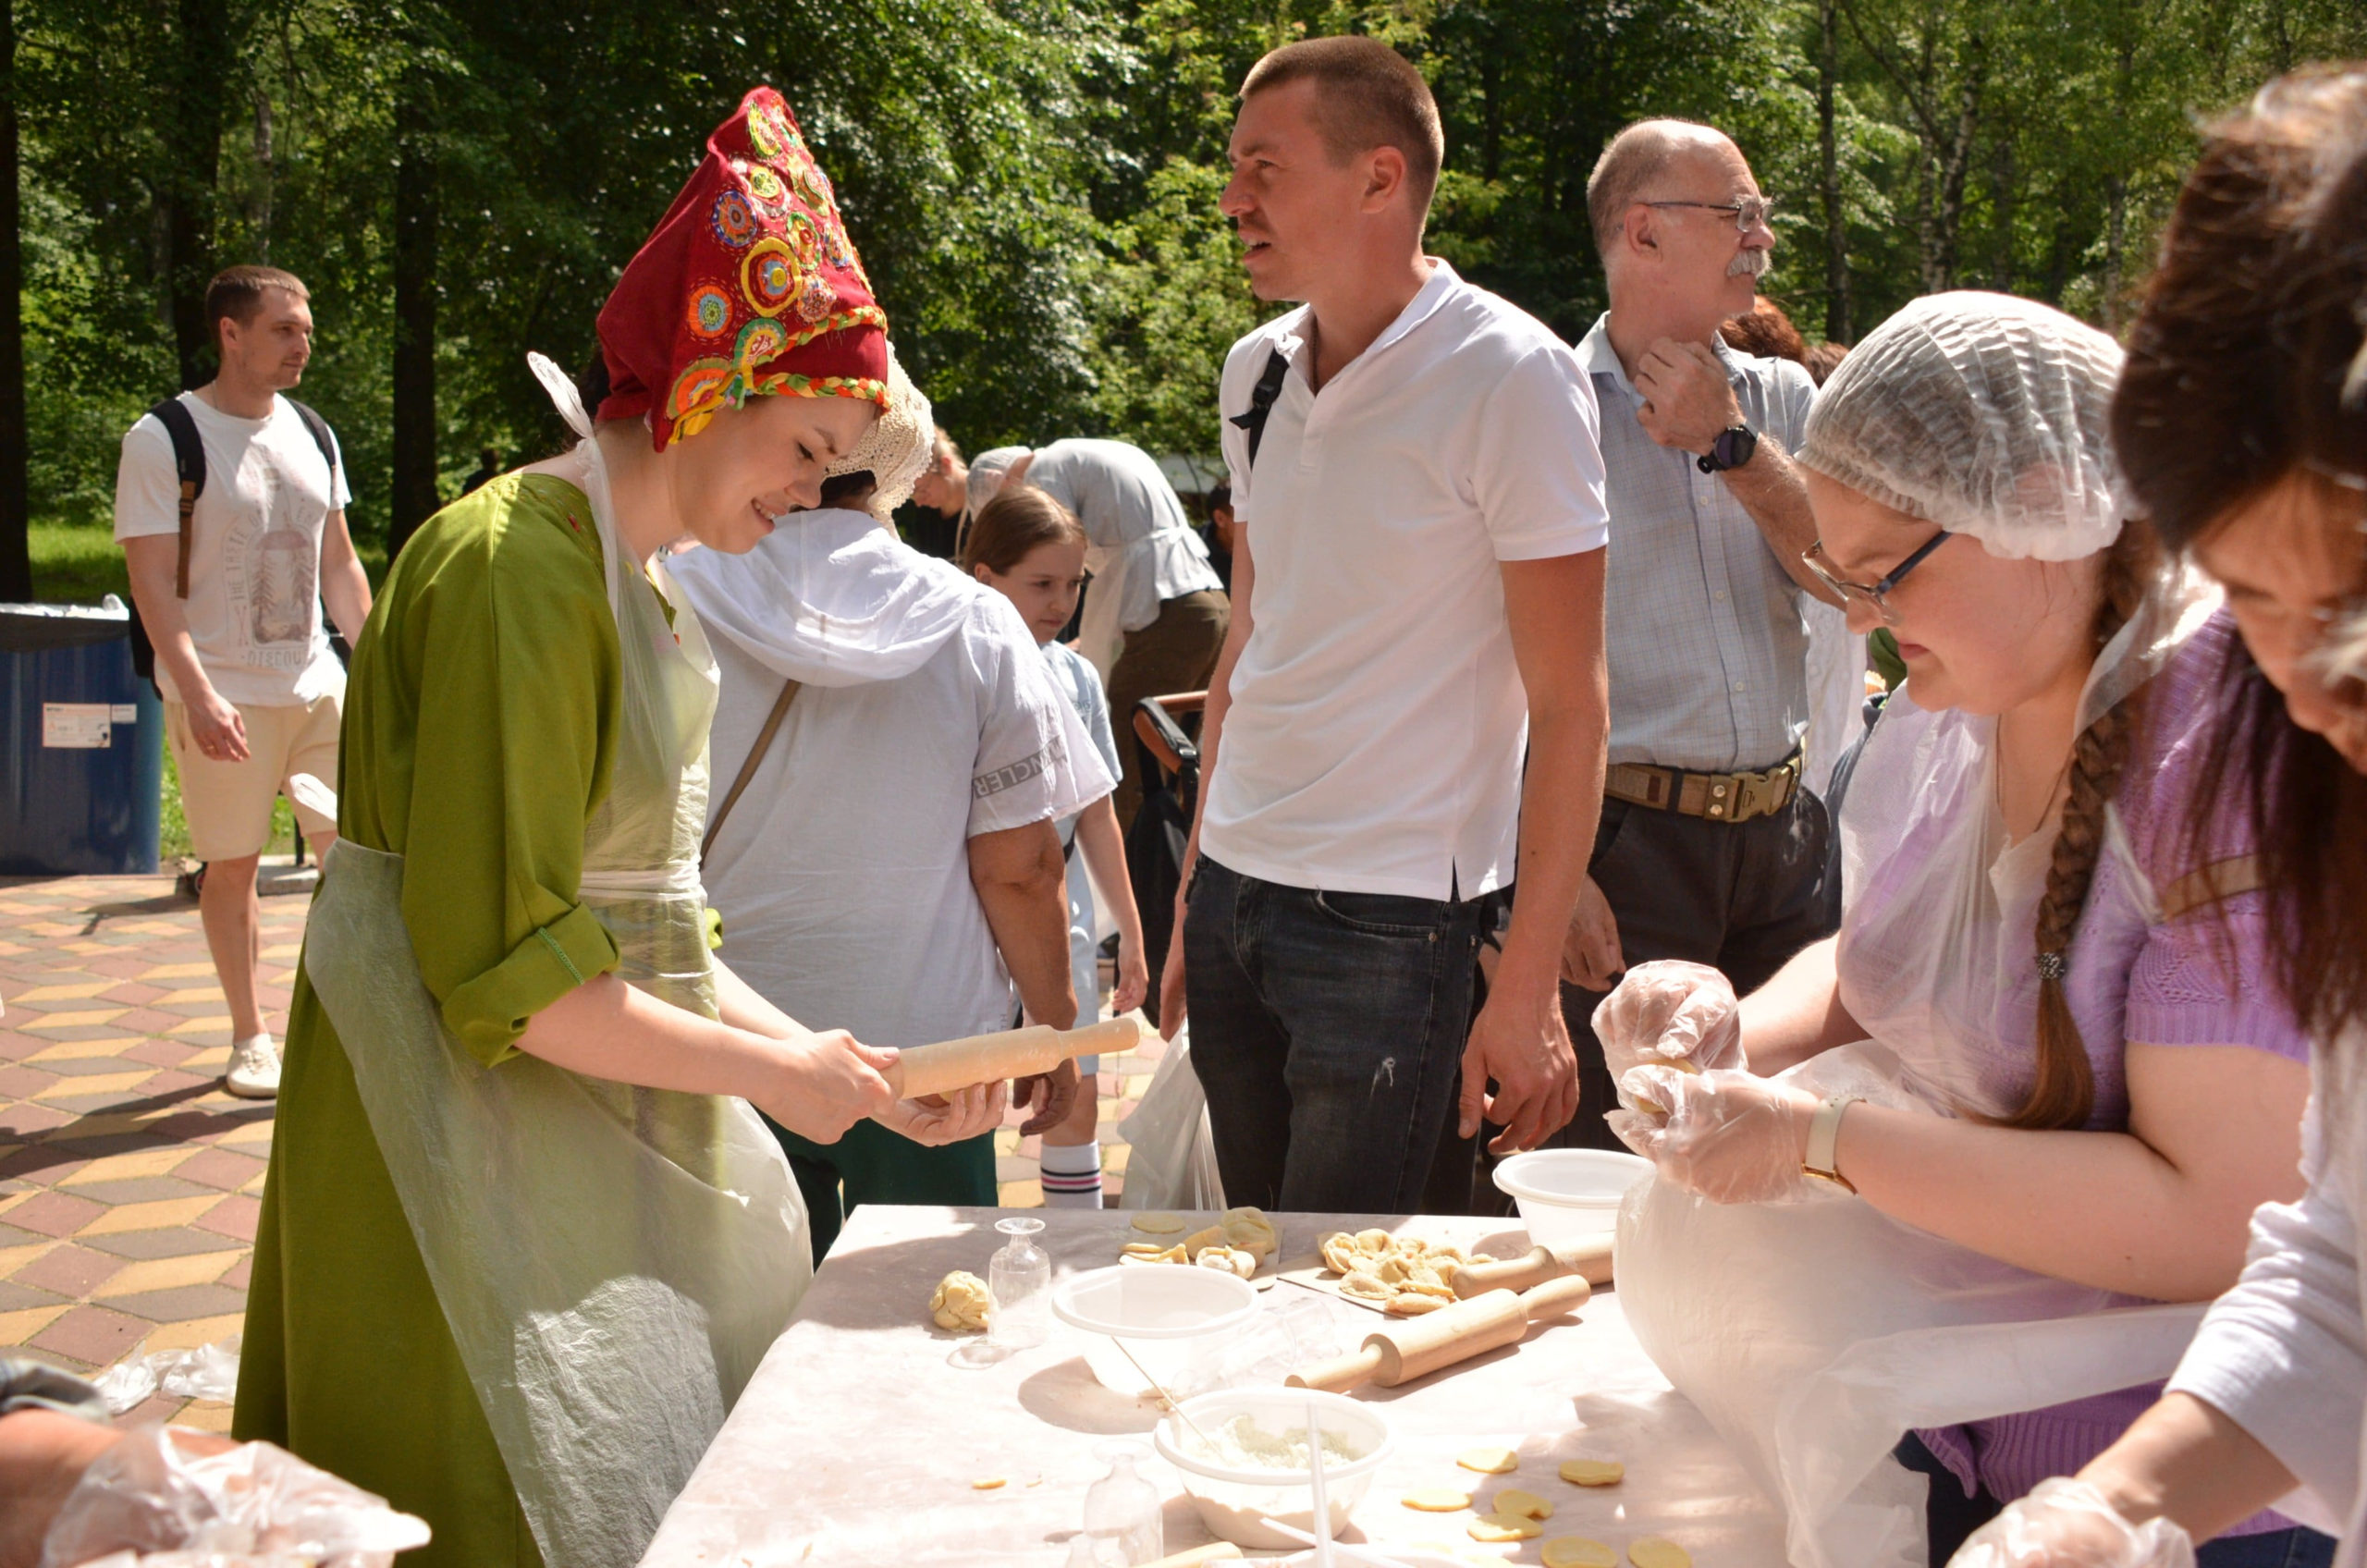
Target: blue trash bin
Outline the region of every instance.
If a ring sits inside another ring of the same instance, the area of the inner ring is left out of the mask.
[[[128,609],[111,594],[98,606],[0,605],[0,875],[148,875],[157,870],[164,742],[162,705],[152,687],[133,671]]]

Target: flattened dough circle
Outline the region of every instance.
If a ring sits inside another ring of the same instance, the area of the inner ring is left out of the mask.
[[[1515,1515],[1540,1521],[1550,1518],[1554,1511],[1554,1503],[1541,1497],[1522,1488],[1508,1488],[1498,1493],[1492,1501],[1492,1511],[1499,1515]]]
[[[1524,1516],[1490,1513],[1476,1519],[1468,1527],[1468,1533],[1474,1539],[1486,1543],[1514,1542],[1536,1537],[1541,1535],[1541,1526],[1538,1521]],[[1635,1568],[1660,1568],[1657,1564],[1637,1563]]]
[[[1469,1507],[1472,1500],[1468,1492],[1447,1487],[1422,1488],[1406,1493],[1401,1500],[1404,1507],[1423,1512],[1442,1513],[1459,1512]]]
[[[1182,1232],[1187,1229],[1188,1221],[1184,1216],[1171,1212],[1158,1211],[1147,1211],[1134,1216],[1131,1222],[1134,1230],[1155,1235],[1168,1235]]]
[[[1645,1537],[1633,1541],[1627,1548],[1627,1556],[1634,1568],[1692,1568],[1692,1560],[1686,1550],[1672,1540],[1659,1537]]]
[[[1459,1455],[1456,1462],[1461,1467],[1483,1474],[1498,1475],[1513,1473],[1518,1466],[1518,1456],[1513,1450],[1500,1447],[1479,1447],[1468,1450]]]
[[[1545,1568],[1618,1568],[1618,1552],[1607,1544],[1588,1537],[1571,1536],[1548,1539],[1542,1544],[1541,1554]]]
[[[1619,1462],[1580,1458],[1565,1461],[1559,1467],[1560,1477],[1569,1483],[1583,1487],[1606,1487],[1619,1484],[1624,1478],[1624,1464]]]

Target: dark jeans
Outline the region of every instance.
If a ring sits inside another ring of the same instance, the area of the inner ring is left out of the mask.
[[[1895,1452],[1901,1464],[1928,1477],[1927,1528],[1930,1563],[1941,1568],[1974,1531],[2002,1512],[2004,1503],[1983,1489],[1968,1498],[1961,1483],[1919,1439],[1909,1433]],[[2298,1525],[2288,1529],[2247,1536],[2221,1537],[2197,1546],[2197,1568],[2329,1568],[2336,1544],[2335,1538]]]
[[[1468,1035],[1481,921],[1492,900],[1443,901],[1400,896],[1313,891],[1243,876],[1202,855],[1187,895],[1184,936],[1192,1059],[1208,1099],[1215,1148],[1228,1203],[1290,1211],[1406,1213],[1419,1208],[1441,1137],[1453,1130],[1461,1056]]]
[[[1783,811],[1736,826],[1605,798],[1589,870],[1617,920],[1624,959],[1628,965],[1662,959],[1689,960],[1721,969],[1740,997],[1760,986],[1797,953],[1835,929],[1838,901],[1825,899],[1823,886],[1831,828],[1823,803],[1814,793],[1801,790]],[[1589,1021],[1603,994],[1564,985],[1564,1010],[1578,1058],[1579,1111],[1567,1129],[1548,1141],[1551,1145],[1622,1149],[1602,1119],[1618,1096]]]

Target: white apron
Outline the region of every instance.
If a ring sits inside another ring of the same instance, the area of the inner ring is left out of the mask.
[[[332,851],[307,931],[304,967],[351,1061],[358,1089],[435,1290],[545,1561],[555,1568],[631,1568],[810,1281],[806,1211],[779,1146],[743,1100],[640,1088],[579,1075],[527,1055],[486,1070],[448,1035],[419,970],[400,913],[403,859],[340,840]],[[584,440],[577,448],[602,545],[621,661],[621,712],[610,791],[587,826],[580,898],[617,942],[620,978],[690,1012],[717,1016],[697,860],[707,790],[706,734],[716,700],[715,668],[696,618],[656,573],[676,612],[673,627],[625,558],[591,423],[563,377],[536,355],[533,368]]]

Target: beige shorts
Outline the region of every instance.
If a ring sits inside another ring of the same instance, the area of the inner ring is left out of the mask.
[[[250,754],[245,761],[212,760],[197,751],[183,704],[165,703],[166,735],[178,773],[183,807],[195,858],[207,862],[235,860],[259,854],[267,849],[274,802],[291,774],[311,774],[331,789],[337,787],[340,704],[336,696],[324,696],[306,705],[239,705]],[[299,828],[308,837],[335,832],[335,822],[290,800]]]

